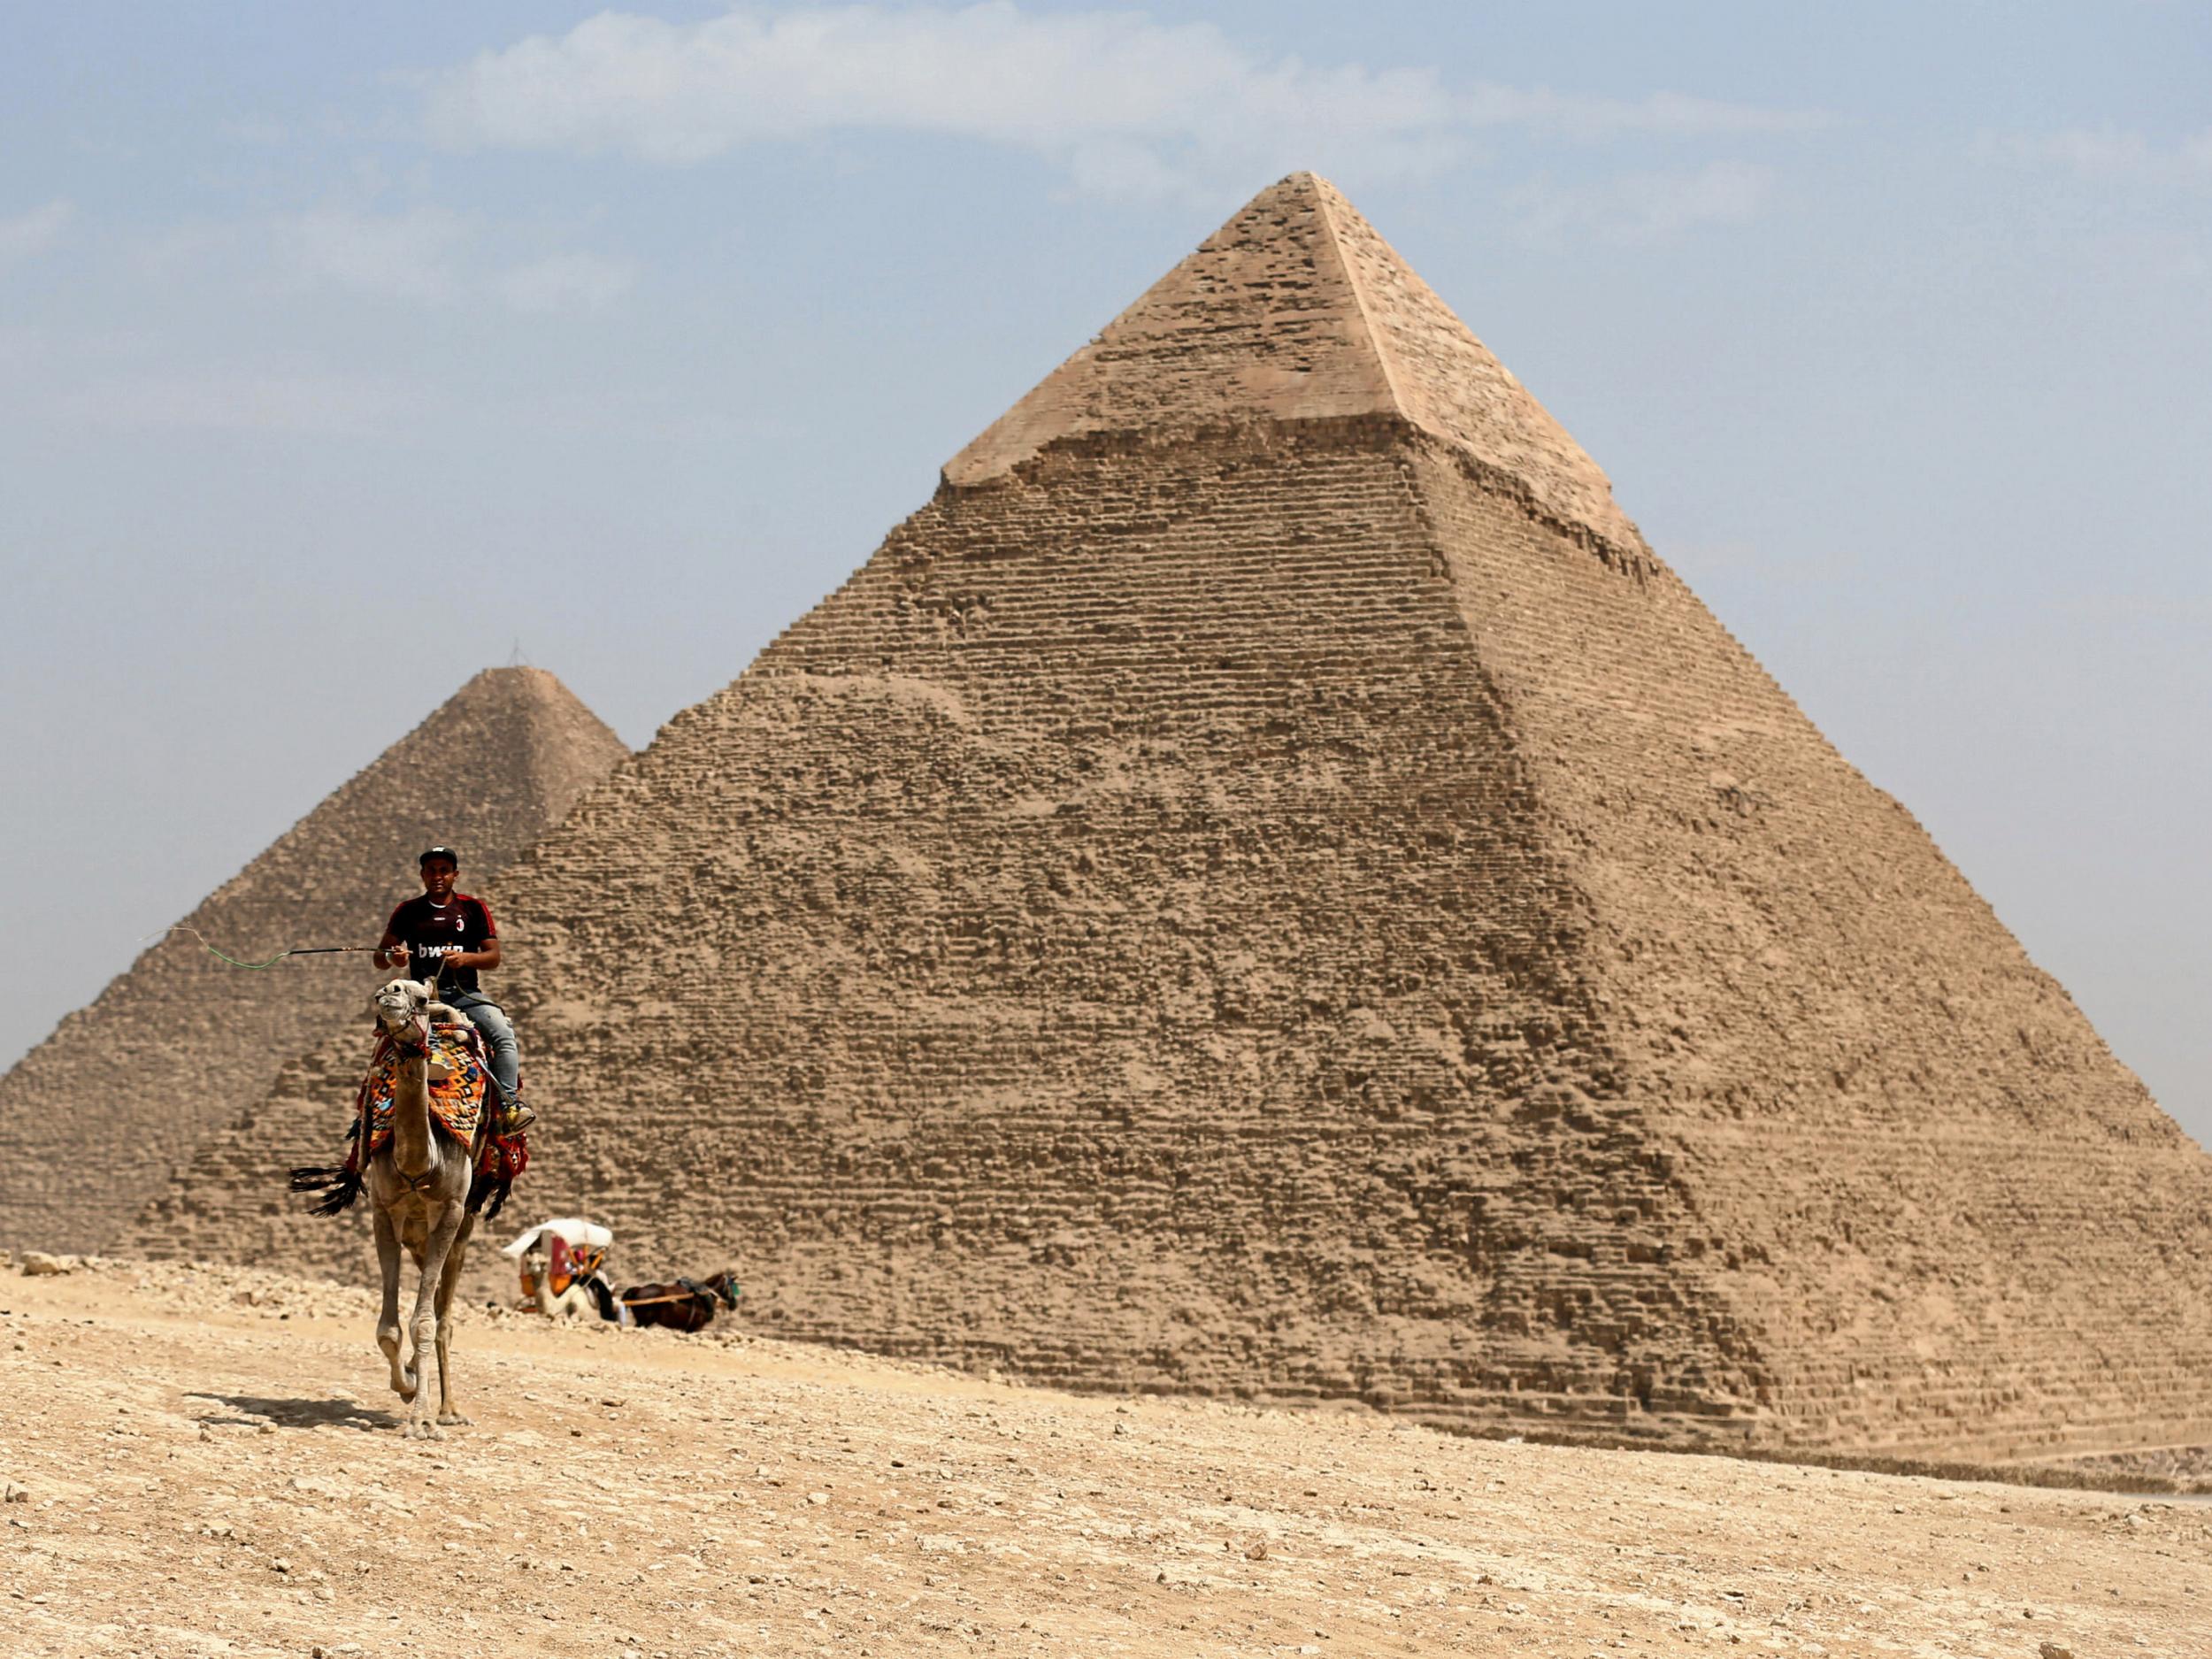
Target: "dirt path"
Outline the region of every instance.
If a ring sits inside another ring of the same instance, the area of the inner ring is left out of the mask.
[[[1,1650],[9,1655],[699,1655],[782,1654],[1564,1654],[1699,1650],[1815,1655],[2212,1655],[2212,1507],[1687,1458],[1454,1440],[1363,1415],[1301,1416],[1210,1404],[1076,1398],[771,1341],[566,1328],[472,1309],[454,1343],[470,1427],[431,1445],[400,1439],[365,1292],[239,1271],[109,1264],[58,1278],[0,1278]]]

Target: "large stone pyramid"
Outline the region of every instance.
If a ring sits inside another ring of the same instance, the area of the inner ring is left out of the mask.
[[[725,691],[682,715],[503,881],[533,1087],[549,1108],[535,1199],[611,1222],[640,1274],[740,1266],[750,1315],[787,1333],[1094,1386],[1364,1402],[1459,1425],[1996,1460],[2212,1438],[2212,1162],[2185,1139],[1901,808],[1855,772],[1642,541],[1590,459],[1330,186],[1299,174],[1263,193],[949,465],[937,496]],[[348,1069],[335,1052],[288,1071],[287,1111],[332,1119]]]
[[[70,1250],[104,1249],[206,1136],[268,1090],[280,1065],[335,1025],[358,1035],[360,1001],[371,974],[359,957],[300,957],[260,973],[227,969],[180,933],[150,948],[90,1005],[74,1013],[0,1080],[0,1242]],[[550,672],[518,666],[480,672],[419,726],[346,783],[183,919],[229,954],[253,961],[295,944],[373,941],[391,904],[408,895],[414,855],[433,840],[455,843],[466,858],[465,886],[475,888],[562,816],[628,751]]]

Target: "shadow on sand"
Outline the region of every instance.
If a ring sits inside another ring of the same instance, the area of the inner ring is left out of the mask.
[[[280,1428],[308,1429],[328,1426],[373,1428],[397,1428],[403,1420],[385,1409],[340,1398],[315,1399],[280,1398],[194,1393],[186,1397],[227,1406],[239,1416],[203,1415],[196,1420],[208,1425],[256,1427],[265,1422]]]

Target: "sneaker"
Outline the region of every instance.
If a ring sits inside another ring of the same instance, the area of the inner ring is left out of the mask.
[[[538,1114],[526,1102],[517,1099],[506,1105],[499,1118],[497,1133],[503,1136],[511,1136],[523,1133],[536,1122]]]

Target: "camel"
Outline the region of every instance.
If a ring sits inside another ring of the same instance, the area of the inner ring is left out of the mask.
[[[600,1317],[599,1305],[582,1279],[572,1280],[557,1297],[550,1287],[551,1271],[550,1258],[545,1250],[535,1247],[524,1255],[520,1261],[534,1280],[538,1310],[551,1318]]]
[[[389,1363],[391,1387],[412,1409],[404,1432],[412,1439],[442,1440],[445,1427],[471,1422],[453,1404],[449,1368],[452,1302],[475,1217],[468,1205],[478,1148],[461,1145],[434,1125],[430,1108],[427,1041],[432,1021],[460,1022],[464,1017],[435,1001],[435,982],[394,979],[371,999],[379,1024],[400,1051],[389,1140],[369,1162],[365,1174],[383,1288],[376,1338]],[[403,1243],[417,1265],[419,1281],[411,1321],[412,1351],[403,1364],[398,1304],[401,1248]],[[440,1392],[434,1418],[424,1386],[425,1356],[434,1348]]]

